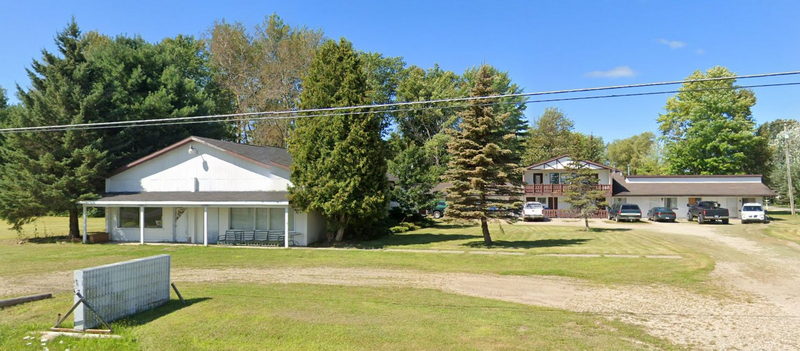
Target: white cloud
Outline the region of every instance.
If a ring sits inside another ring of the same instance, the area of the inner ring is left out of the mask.
[[[701,55],[705,54],[705,50],[703,49],[696,49],[695,52],[696,54]]]
[[[611,78],[632,77],[636,75],[636,72],[628,66],[619,66],[613,68],[609,70],[601,71],[593,71],[586,74],[586,76],[594,78]]]
[[[669,47],[671,49],[677,49],[685,47],[687,44],[684,42],[676,40],[659,39],[658,42]]]

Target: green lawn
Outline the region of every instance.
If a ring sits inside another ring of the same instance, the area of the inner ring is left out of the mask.
[[[190,303],[184,307],[174,300],[161,308],[113,323],[115,333],[122,335],[122,339],[86,339],[60,338],[48,343],[49,350],[267,350],[273,349],[312,350],[608,350],[669,349],[674,347],[661,340],[647,335],[638,328],[590,314],[581,314],[444,293],[428,289],[347,287],[295,284],[183,284],[180,289]],[[5,310],[0,315],[0,350],[42,349],[37,339],[31,341],[22,339],[50,326],[57,312],[66,311],[72,300],[70,296],[60,295],[54,299],[22,305]]]
[[[782,212],[770,213],[772,221],[764,230],[765,234],[773,237],[794,242],[800,244],[800,215],[791,216],[788,211]]]
[[[158,254],[171,254],[174,268],[216,268],[245,267],[249,268],[334,267],[367,267],[432,271],[532,275],[551,275],[580,278],[603,283],[646,284],[661,283],[695,288],[707,280],[707,275],[713,268],[713,261],[708,257],[649,233],[638,231],[614,231],[584,232],[578,229],[566,227],[520,225],[504,227],[505,235],[493,228],[500,250],[530,253],[522,256],[401,252],[389,252],[381,250],[271,249],[250,249],[222,247],[135,245],[59,243],[27,243],[19,246],[15,240],[3,240],[17,237],[12,231],[0,232],[0,262],[14,262],[18,264],[0,264],[0,276],[23,275],[74,269]],[[486,250],[473,243],[480,242],[479,227],[442,227],[390,236],[362,244],[371,247],[450,248]],[[680,254],[683,259],[667,259],[612,257],[559,257],[535,255],[537,253],[674,254]],[[64,218],[43,218],[41,223],[47,223],[48,228],[56,228],[57,223],[67,224]],[[102,227],[102,219],[92,219],[90,229]]]

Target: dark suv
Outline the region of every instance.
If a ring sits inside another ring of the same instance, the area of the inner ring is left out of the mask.
[[[615,221],[625,220],[632,221],[639,221],[642,217],[642,213],[638,205],[634,204],[618,203],[620,204],[615,204],[609,209],[608,214],[608,219],[612,219]]]

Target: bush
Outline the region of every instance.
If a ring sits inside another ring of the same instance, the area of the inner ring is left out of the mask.
[[[405,232],[409,230],[408,227],[400,225],[399,225],[389,228],[390,232],[397,234],[397,233],[401,233]]]

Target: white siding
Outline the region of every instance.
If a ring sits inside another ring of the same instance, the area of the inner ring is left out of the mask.
[[[286,169],[273,166],[265,166],[233,156],[223,151],[195,142],[183,146],[147,161],[106,179],[106,192],[181,191],[285,191],[290,184],[290,172]],[[193,155],[188,152],[190,144],[198,151]]]

